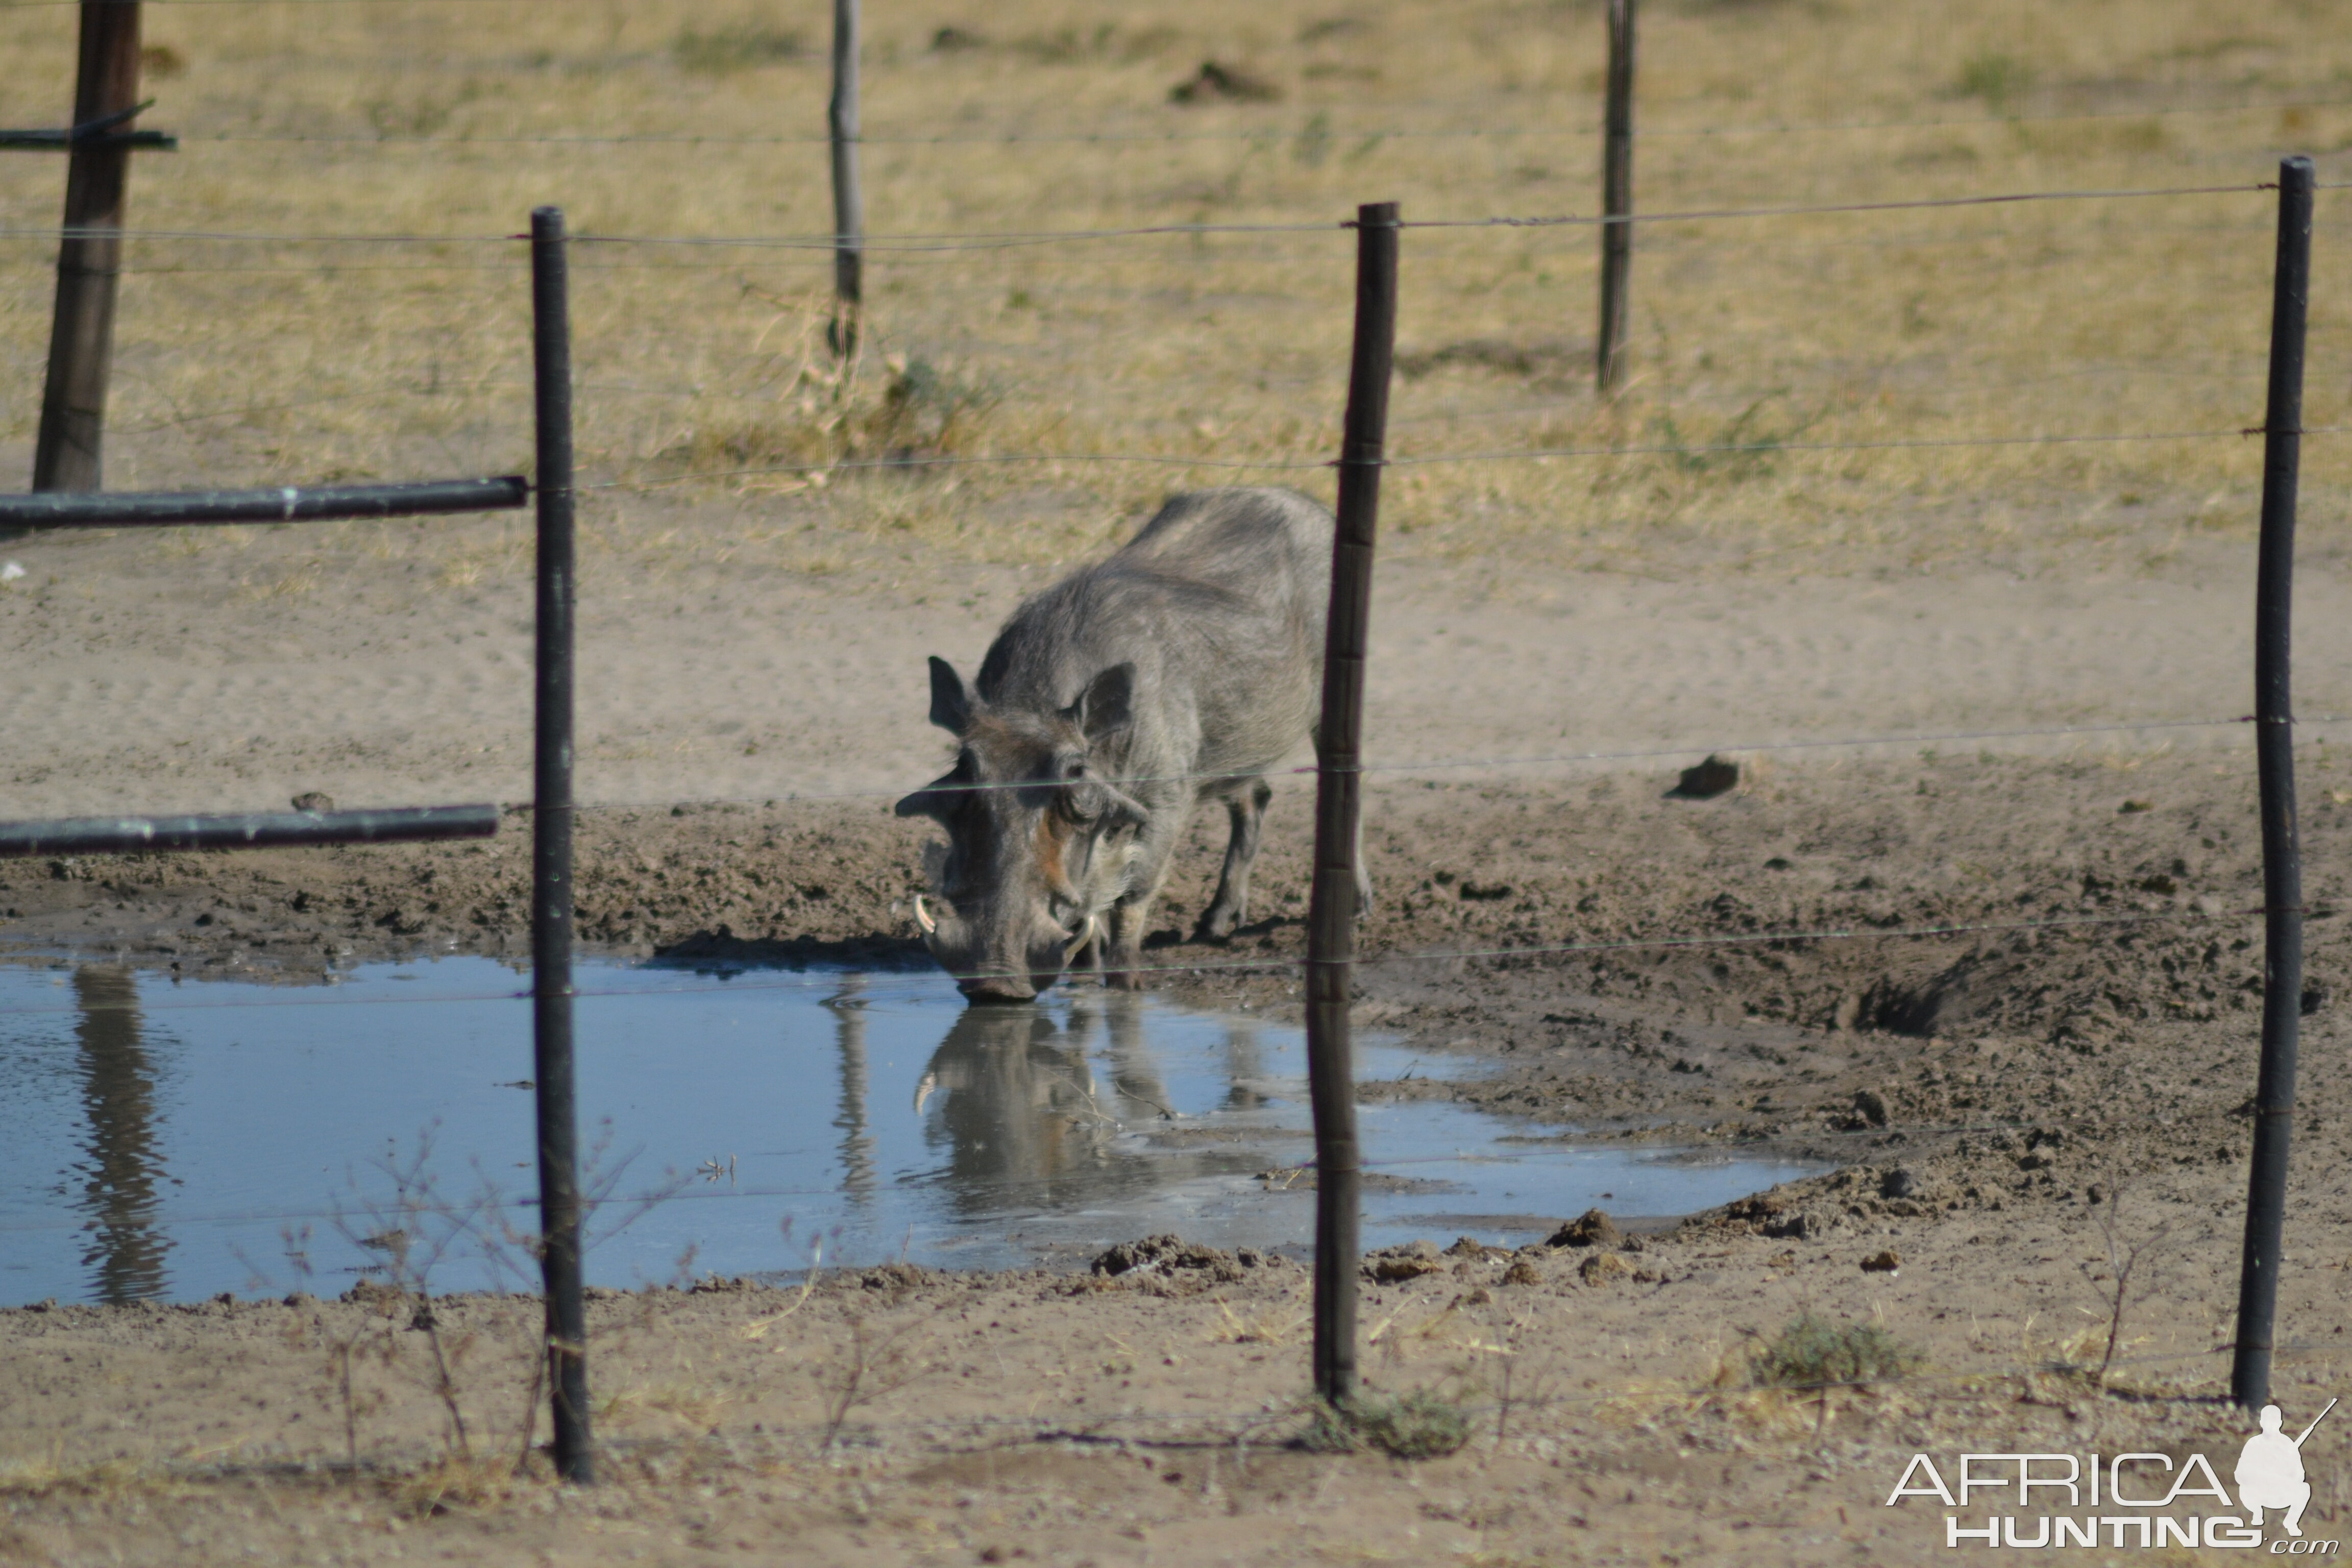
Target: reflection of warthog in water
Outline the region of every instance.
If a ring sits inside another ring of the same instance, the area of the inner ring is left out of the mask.
[[[1286,489],[1235,489],[1190,493],[1169,501],[1123,550],[1023,603],[988,649],[972,692],[945,660],[931,658],[931,721],[955,733],[960,745],[953,771],[898,804],[899,815],[933,816],[950,838],[935,867],[936,911],[919,899],[916,916],[930,950],[972,1001],[1029,1001],[1091,946],[1115,986],[1134,987],[1149,913],[1197,803],[1223,799],[1232,830],[1217,893],[1197,924],[1196,939],[1223,940],[1245,918],[1249,877],[1270,792],[1263,775],[1312,731],[1322,670],[1332,517],[1313,500]]]
[[[1113,1149],[1121,1121],[1155,1118],[1165,1110],[1166,1093],[1151,1066],[1139,1016],[1116,1007],[1109,1021],[1110,1084],[1097,1083],[1086,1049],[1089,1021],[1081,1015],[1066,1032],[1045,1011],[977,1009],[961,1014],[935,1053],[916,1094],[919,1113],[936,1098],[950,1155],[945,1180],[958,1201],[985,1213],[1015,1202],[1053,1203],[1082,1195],[1099,1199],[1107,1188],[1150,1181],[1157,1173],[1153,1160]]]

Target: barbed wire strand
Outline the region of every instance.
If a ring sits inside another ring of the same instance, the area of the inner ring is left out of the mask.
[[[1143,145],[1199,142],[1505,139],[1601,135],[1597,123],[1456,127],[1336,125],[1310,121],[1302,127],[1167,131],[1008,132],[983,133],[867,132],[855,139],[862,144],[882,146]],[[1757,122],[1696,126],[1637,125],[1633,134],[1640,140],[1973,128],[2244,114],[2352,106],[2352,98],[2328,97],[2207,105],[2163,105],[2134,110],[2104,110],[1920,119]],[[222,131],[176,132],[184,143],[315,144],[416,148],[479,145],[826,146],[832,138],[817,133],[720,134],[690,132],[557,132],[532,134],[357,134]],[[1397,105],[1397,112],[1414,113],[1417,106]]]
[[[677,236],[583,233],[571,237],[574,246],[649,246],[837,249],[848,239],[868,252],[986,249],[1138,237],[1286,234],[1335,234],[1357,226],[1354,219],[1281,223],[1179,224],[974,234],[723,236]],[[2050,202],[2128,200],[2257,193],[2275,187],[2264,183],[2238,183],[2161,187],[2073,189],[1859,202],[1672,210],[1621,215],[1494,216],[1475,218],[1404,220],[1398,228],[1424,230],[1506,227],[1593,226],[1958,208]],[[529,240],[527,234],[352,234],[127,229],[87,226],[0,228],[0,238],[57,239],[102,237],[133,241],[290,244],[515,244]]]
[[[1733,933],[1709,933],[1455,949],[1397,950],[1358,960],[1359,964],[1500,962],[1592,953],[1727,947],[1753,947],[1826,942],[1922,940],[1959,935],[2011,935],[2035,931],[2224,921],[2262,917],[2263,909],[2207,910],[2193,909],[2009,921],[1963,921],[1922,925],[1858,925]],[[172,1012],[288,1007],[408,1006],[530,1001],[528,988],[413,996],[295,996],[268,999],[237,997],[198,1001],[154,998],[122,1004],[0,1009],[0,1017],[60,1016],[109,1011]],[[763,969],[757,959],[729,960],[710,953],[673,952],[656,959],[659,967],[727,973],[717,984],[654,987],[580,988],[572,994],[578,998],[614,999],[797,990],[841,984],[837,974],[824,980],[743,978]],[[1304,970],[1308,962],[1303,955],[1267,953],[1255,956],[1137,963],[1128,973],[1202,976]],[[940,978],[958,981],[1000,978],[991,973],[914,968],[866,976],[867,991],[896,985],[934,992]],[[756,950],[766,943],[748,940],[740,946]],[[877,946],[904,939],[872,938]]]
[[[1604,751],[1362,763],[1355,771],[1360,773],[1412,773],[1455,770],[1634,762],[1717,754],[1738,755],[1827,749],[1856,749],[1885,745],[1938,745],[1971,742],[2239,726],[2255,722],[2252,716],[2105,721],[2094,724],[2029,726],[1954,731],[1915,732],[1706,745],[1680,744]],[[1058,777],[967,784],[937,783],[914,790],[903,788],[582,802],[576,809],[586,811],[664,810],[677,806],[753,805],[863,799],[895,799],[917,793],[961,795],[1056,787],[1068,782]],[[1142,775],[1106,774],[1093,781],[1120,785],[1175,783],[1241,782],[1262,777],[1310,777],[1319,771],[1315,763],[1255,772],[1193,772]],[[2332,713],[2299,718],[2306,725],[2345,721]]]
[[[485,263],[454,261],[390,264],[297,263],[231,266],[142,266],[133,261],[121,268],[125,276],[159,277],[245,274],[325,275],[394,273],[512,273],[527,267],[528,257]],[[1971,229],[1963,231],[1797,239],[1741,239],[1741,247],[1791,249],[1887,248],[1969,245],[2020,237],[2048,238],[2046,230],[2022,236],[2011,229]],[[2258,219],[2240,224],[2136,225],[2123,230],[2101,222],[2074,232],[2105,240],[2182,234],[2267,235],[2271,226]],[[736,259],[665,261],[659,260],[574,260],[573,272],[717,271],[748,265]],[[869,259],[900,271],[962,266],[956,253],[879,252]],[[1220,266],[1255,265],[1293,267],[1306,265],[1296,254],[1275,252],[1253,254],[1227,249],[1216,258]],[[1636,238],[1636,254],[1685,254],[1705,248],[1692,239]],[[806,254],[766,261],[761,265],[828,268],[834,264],[825,246],[810,246]],[[1999,260],[2002,269],[2042,270],[2076,258],[2071,254]],[[992,292],[1004,286],[992,278],[962,283],[966,292]],[[1123,297],[1147,297],[1165,289],[1138,285],[1114,290]],[[1024,278],[1024,289],[1066,289],[1070,287]],[[46,233],[10,230],[0,237],[48,238]],[[2319,224],[2316,233],[2352,232],[2352,226]]]
[[[481,379],[431,385],[388,384],[359,391],[322,394],[289,403],[252,404],[176,415],[142,424],[110,425],[110,435],[152,434],[208,421],[299,411],[317,405],[369,402],[386,404],[410,399],[484,397],[532,387],[528,381]],[[1944,390],[1974,393],[2011,391],[2095,377],[2123,375],[2220,381],[2260,381],[2267,373],[2258,362],[2236,371],[2214,368],[2170,369],[2152,362],[2126,361],[2049,374],[1997,380],[1946,380]],[[709,402],[773,408],[779,394],[773,382],[724,387],[575,382],[576,392],[692,404]],[[1497,409],[1452,407],[1389,421],[1389,430],[1455,426],[1580,416],[1587,410],[1581,403],[1563,400]],[[1318,374],[1280,377],[1283,388],[1304,394],[1328,390],[1328,377]],[[612,481],[614,489],[639,481]]]
[[[1958,447],[2151,443],[2242,437],[2258,432],[2241,428],[2126,434],[1907,438],[1857,442],[1769,442],[1516,448],[1462,453],[1390,456],[1381,460],[1383,468],[1424,467],[1456,463],[1568,458],[1859,451]],[[1164,454],[1032,453],[913,455],[816,463],[766,465],[724,469],[698,469],[658,478],[593,481],[576,486],[579,490],[624,489],[643,490],[734,478],[937,468],[1036,464],[1137,465],[1227,471],[1297,472],[1336,468],[1338,459],[1295,458],[1241,459]],[[2347,427],[2305,427],[2304,436],[2333,435]]]

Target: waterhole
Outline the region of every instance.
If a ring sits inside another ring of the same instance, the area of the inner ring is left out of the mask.
[[[577,971],[579,1124],[593,1210],[588,1278],[612,1288],[902,1260],[932,1267],[1074,1266],[1111,1243],[1169,1231],[1214,1245],[1307,1252],[1314,1200],[1301,1030],[1286,1024],[1100,990],[1061,993],[1033,1007],[971,1009],[936,974],[688,971],[592,962]],[[0,969],[0,1302],[192,1300],[224,1291],[331,1294],[396,1263],[436,1290],[529,1287],[536,1191],[528,978],[488,958],[358,966],[323,984],[175,981],[169,973],[58,962]],[[1363,1233],[1368,1248],[1420,1237],[1517,1246],[1596,1204],[1623,1216],[1685,1214],[1806,1173],[1795,1163],[1528,1137],[1531,1129],[1454,1104],[1441,1093],[1360,1107],[1367,1168]],[[1359,1077],[1380,1080],[1455,1072],[1376,1039],[1358,1045]]]

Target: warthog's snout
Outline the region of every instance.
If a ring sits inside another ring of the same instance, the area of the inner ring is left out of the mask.
[[[1074,929],[1067,929],[1042,907],[1026,921],[974,922],[962,920],[946,901],[917,894],[914,903],[915,921],[929,951],[947,969],[968,1001],[980,1004],[1018,1004],[1031,1002],[1055,984],[1079,952],[1100,934],[1099,918],[1087,913],[1076,917]],[[1006,948],[1025,947],[1025,955],[1007,954]],[[1025,942],[1005,940],[1017,934],[1025,935]]]

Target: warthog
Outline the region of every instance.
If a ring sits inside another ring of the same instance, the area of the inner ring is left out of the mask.
[[[1244,919],[1269,788],[1263,775],[1313,731],[1321,683],[1333,518],[1318,503],[1287,489],[1224,488],[1171,499],[1122,550],[1023,603],[986,652],[973,692],[944,659],[930,658],[930,719],[960,742],[954,769],[897,805],[899,816],[931,816],[946,829],[949,842],[931,865],[937,908],[919,898],[915,915],[929,950],[972,1001],[1030,1001],[1090,948],[1112,985],[1135,988],[1150,910],[1198,802],[1223,800],[1232,828],[1217,893],[1196,924],[1195,940],[1223,940]]]

